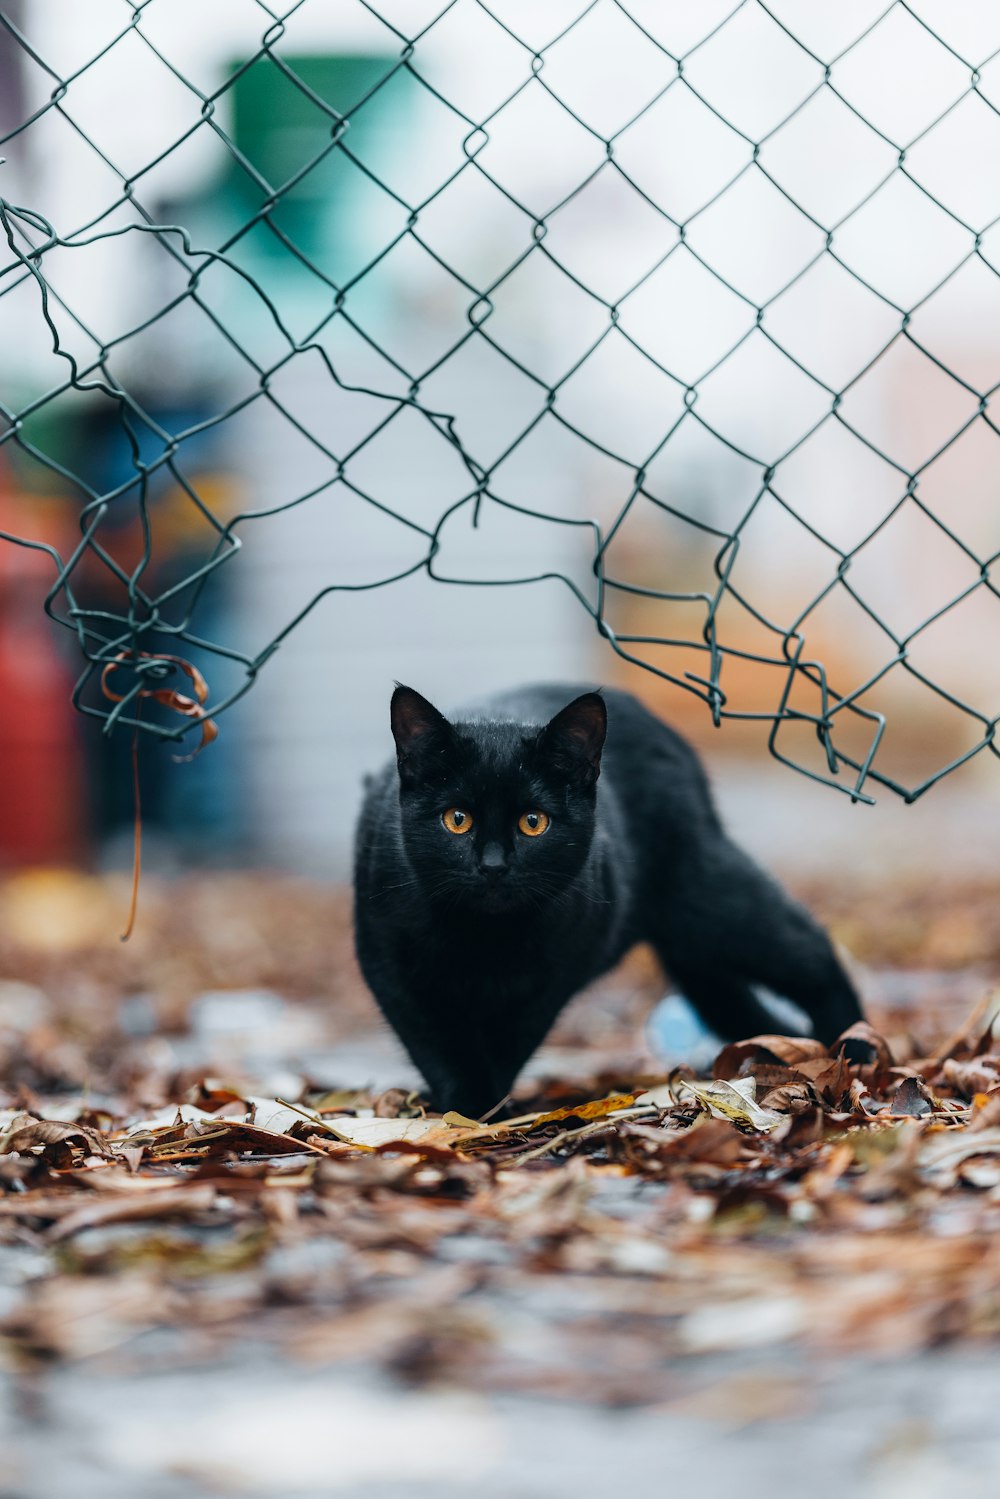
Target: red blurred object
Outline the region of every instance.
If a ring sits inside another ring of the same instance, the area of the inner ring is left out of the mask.
[[[47,553],[0,539],[0,866],[60,862],[76,858],[81,854],[85,821],[81,798],[83,780],[78,727],[70,698],[74,679],[59,652],[55,626],[43,612],[42,602],[54,579],[54,563]],[[66,526],[61,502],[16,494],[6,473],[0,473],[0,531],[58,546]]]

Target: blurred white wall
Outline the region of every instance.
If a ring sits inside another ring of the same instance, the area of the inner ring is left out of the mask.
[[[494,308],[482,331],[539,377],[533,383],[478,335],[420,382],[420,401],[449,415],[500,497],[543,515],[609,524],[630,496],[639,465],[658,497],[726,531],[750,512],[769,466],[776,492],[830,547],[765,494],[747,520],[733,578],[753,604],[788,628],[836,572],[837,552],[858,546],[919,476],[917,491],[982,561],[1000,549],[997,435],[976,412],[1000,373],[1000,57],[969,72],[1000,47],[1000,10],[986,0],[929,0],[915,13],[865,0],[742,5],[639,0],[627,7],[505,0],[490,12],[467,0],[446,11],[416,0],[334,5],[309,0],[287,18],[274,52],[399,54],[389,22],[418,39],[412,62],[423,78],[489,134],[474,137],[478,165],[460,170],[468,124],[429,95],[372,163],[412,207],[458,173],[413,226],[462,282],[409,237],[347,299],[368,331],[407,372],[421,374],[468,330],[469,286],[490,292]],[[555,580],[505,590],[437,586],[421,573],[384,591],[330,593],[279,650],[233,722],[256,744],[254,814],[273,857],[314,868],[342,870],[360,772],[387,751],[386,695],[396,677],[449,701],[525,677],[608,677],[611,660],[569,589]],[[233,61],[254,53],[270,21],[252,0],[156,0],[129,31],[131,8],[113,0],[31,0],[22,23],[40,58],[69,83],[60,107],[106,154],[108,166],[57,111],[49,111],[9,149],[1,188],[70,236],[119,197],[123,172],[150,206],[210,190],[226,153],[202,117],[201,101],[156,56],[147,41],[206,94],[218,89]],[[338,482],[335,456],[351,451],[390,406],[337,388],[314,351],[286,363],[271,388],[306,433],[261,399],[226,426],[245,509],[264,509],[326,485],[296,511],[244,524],[231,643],[252,654],[325,587],[351,587],[417,564],[428,542]],[[44,271],[91,334],[54,307],[61,338],[82,361],[161,307],[183,282],[154,241],[132,233],[47,256]],[[858,593],[901,635],[977,581],[978,566],[909,502],[851,566]],[[590,530],[523,518],[487,503],[474,529],[468,505],[446,524],[436,567],[446,577],[492,580],[565,572],[592,598]],[[349,483],[425,528],[471,488],[468,474],[443,436],[411,409],[346,464]],[[124,380],[156,374],[180,390],[191,367],[218,380],[219,408],[254,389],[256,378],[190,303],[111,359]],[[714,588],[710,550],[642,499],[631,509],[608,559],[611,574],[696,593]],[[0,399],[65,378],[40,331],[37,288],[28,282],[0,303]],[[971,617],[955,610],[914,647],[923,665],[994,713],[1000,681],[969,649]],[[855,687],[892,654],[892,645],[842,589],[801,626],[809,641],[840,642]],[[406,381],[337,319],[318,336],[342,383],[405,395]],[[287,349],[236,277],[205,276],[205,300],[238,327],[264,366]],[[321,318],[330,295],[320,284],[280,303],[299,336]],[[558,387],[553,411],[611,451],[602,455],[548,413],[507,458],[506,449],[545,407],[545,386]],[[391,238],[406,213],[373,191],[358,207]],[[982,588],[965,603],[980,636],[996,625],[998,600]],[[33,109],[49,98],[54,79],[29,62],[24,85]],[[548,232],[510,277],[497,281],[532,245],[532,215]],[[922,467],[967,422],[968,431],[927,471]],[[135,221],[127,203],[99,228]],[[71,75],[123,31],[99,63]]]

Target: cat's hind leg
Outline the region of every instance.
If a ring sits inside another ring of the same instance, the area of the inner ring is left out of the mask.
[[[774,1016],[750,985],[717,967],[684,962],[675,955],[671,959],[661,950],[659,955],[674,987],[694,1006],[705,1025],[721,1041],[744,1039],[752,1035],[769,1034],[787,1030],[787,1026],[777,1024]]]
[[[828,1044],[863,1015],[857,996],[823,929],[745,854],[725,839],[681,863],[667,898],[652,916],[650,936],[669,975],[717,1034],[727,1039],[786,1028],[753,989],[759,985],[792,1002],[810,1018],[816,1037]]]

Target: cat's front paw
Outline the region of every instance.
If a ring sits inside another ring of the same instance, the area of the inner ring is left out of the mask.
[[[430,1087],[430,1100],[432,1108],[441,1114],[456,1113],[470,1119],[478,1120],[491,1111],[501,1102],[505,1095],[497,1092],[492,1084],[479,1084],[469,1079],[454,1079]]]

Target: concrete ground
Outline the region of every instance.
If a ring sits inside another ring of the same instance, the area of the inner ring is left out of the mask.
[[[325,1494],[363,1499],[575,1499],[586,1493],[669,1494],[679,1487],[704,1499],[765,1499],[775,1492],[807,1492],[815,1499],[933,1499],[952,1491],[971,1499],[992,1499],[1000,1466],[1000,1430],[996,1418],[998,1363],[994,1349],[815,1364],[774,1351],[717,1358],[676,1369],[676,1398],[652,1408],[615,1411],[544,1399],[464,1394],[461,1390],[408,1391],[379,1381],[283,1366],[253,1347],[225,1366],[172,1369],[140,1355],[125,1360],[125,1367],[64,1368],[22,1384],[8,1374],[0,1379],[0,1441],[4,1455],[0,1494],[7,1499],[211,1499],[221,1494],[303,1499]]]

